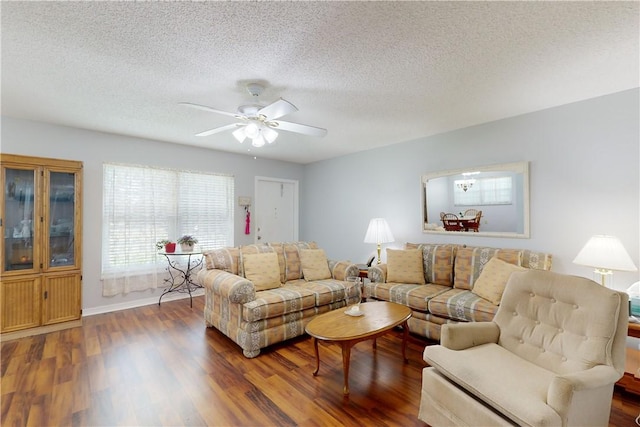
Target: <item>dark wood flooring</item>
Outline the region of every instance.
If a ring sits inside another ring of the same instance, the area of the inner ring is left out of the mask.
[[[400,350],[401,333],[395,331],[378,339],[377,350],[373,350],[370,342],[359,343],[352,349],[349,399],[342,396],[343,377],[340,349],[335,345],[320,345],[321,363],[319,376],[312,377],[315,361],[311,339],[305,336],[273,346],[254,359],[246,359],[237,345],[215,330],[206,328],[202,317],[203,297],[197,297],[191,310],[187,299],[83,318],[82,327],[1,343],[1,426],[8,426],[295,426],[427,426],[417,419],[420,391],[423,347],[429,343],[418,337],[411,337],[407,350],[409,364],[402,363]],[[635,396],[616,390],[613,401],[610,426],[633,426],[640,411],[640,400]]]

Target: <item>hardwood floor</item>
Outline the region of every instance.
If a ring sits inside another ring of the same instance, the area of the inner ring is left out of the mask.
[[[427,342],[412,336],[407,348],[408,364],[401,363],[401,333],[395,331],[379,339],[376,351],[372,350],[370,342],[358,343],[352,350],[350,376],[351,397],[342,397],[342,366],[340,350],[336,345],[320,345],[321,363],[319,375],[312,377],[315,363],[312,341],[306,336],[273,346],[254,359],[246,359],[237,345],[215,330],[206,328],[202,317],[203,297],[197,297],[191,310],[187,300],[164,302],[161,307],[154,305],[84,318],[82,327],[1,343],[1,426],[114,426],[119,425],[188,426],[339,426],[427,426],[417,419],[420,394],[422,351]],[[638,397],[615,391],[610,426],[633,426],[635,417],[640,413]]]

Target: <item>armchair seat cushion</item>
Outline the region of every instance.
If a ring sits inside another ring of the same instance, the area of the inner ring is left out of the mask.
[[[442,346],[428,346],[424,352],[424,360],[446,377],[455,379],[456,383],[520,425],[562,425],[561,416],[546,404],[547,393],[555,374],[518,356],[497,344],[489,343],[459,351],[452,350]]]

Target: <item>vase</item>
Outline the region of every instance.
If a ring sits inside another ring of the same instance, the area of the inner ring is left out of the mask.
[[[181,247],[182,252],[192,252],[195,245],[187,243],[183,243],[182,242]]]
[[[174,253],[176,248],[176,243],[168,243],[166,244],[165,245],[165,252],[168,253]]]

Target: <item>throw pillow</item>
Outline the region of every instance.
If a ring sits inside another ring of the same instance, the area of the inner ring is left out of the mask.
[[[327,259],[324,250],[320,249],[301,249],[300,254],[302,270],[304,279],[308,281],[327,279],[331,279],[331,272],[329,269]]]
[[[270,253],[244,254],[243,258],[245,277],[253,283],[256,291],[266,290],[276,288],[281,286],[280,279],[280,272],[277,255],[274,251]]]
[[[422,253],[424,252],[420,249],[399,250],[393,249],[387,249],[387,282],[403,283],[408,284],[425,284],[423,262]]]
[[[526,270],[526,268],[511,264],[496,257],[493,257],[487,262],[475,283],[472,290],[473,293],[491,302],[496,305],[499,305],[505,288],[511,273],[518,271]]]

